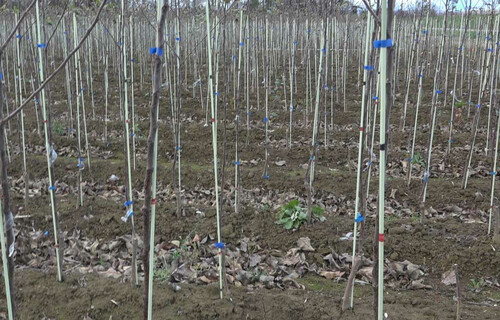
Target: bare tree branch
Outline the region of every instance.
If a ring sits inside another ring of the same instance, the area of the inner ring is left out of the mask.
[[[53,79],[79,49],[88,37],[93,29],[96,25],[99,19],[101,13],[107,1],[108,0],[103,0],[101,5],[91,26],[87,29],[86,33],[75,48],[73,49],[65,59],[57,68],[53,73],[49,75],[43,83],[34,91],[32,93],[29,97],[25,99],[23,103],[0,122],[0,127],[17,115],[46,85]]]

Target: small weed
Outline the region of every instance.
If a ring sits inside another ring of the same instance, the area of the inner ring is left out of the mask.
[[[276,223],[281,225],[282,223],[286,229],[288,230],[293,229],[297,229],[304,223],[308,220],[307,213],[301,206],[299,200],[292,200],[287,204],[282,206],[279,210]],[[323,215],[324,210],[317,206],[312,207],[312,218],[316,220],[323,221],[326,219]]]
[[[60,135],[64,135],[66,131],[66,130],[63,124],[58,122],[53,122],[52,125],[52,130],[55,134]]]
[[[421,155],[420,153],[416,153],[413,158],[412,162],[415,164],[418,164],[422,166],[425,166],[425,161]]]
[[[470,279],[472,288],[473,293],[474,292],[480,292],[482,289],[484,283],[484,279],[482,278],[478,278],[480,279]]]

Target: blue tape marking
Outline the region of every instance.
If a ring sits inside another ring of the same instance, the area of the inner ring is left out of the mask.
[[[407,159],[409,163],[410,162],[413,162],[413,157],[412,159],[411,157]]]
[[[368,166],[369,164],[369,166],[373,164],[373,162],[372,161],[368,161],[367,164]]]
[[[393,46],[393,42],[392,39],[388,39],[384,40],[376,40],[373,42],[374,48],[388,48]]]
[[[127,207],[133,204],[133,201],[126,201],[125,203],[124,201],[124,206]]]
[[[20,39],[24,36],[20,34],[19,34],[15,36],[17,37],[16,38]]]
[[[216,92],[214,93],[216,97],[217,96],[219,95],[219,92]]]
[[[380,99],[376,96],[373,96],[372,99],[373,100],[377,100]]]
[[[133,131],[131,134],[131,137],[134,137],[135,135],[135,133]]]
[[[157,48],[156,53],[156,55],[161,56],[162,56],[164,51],[163,48]]]
[[[214,247],[219,249],[223,249],[225,248],[225,244],[222,242],[218,242],[214,244]]]
[[[236,161],[235,160],[234,165],[241,165],[241,162],[240,161]]]
[[[181,37],[176,37],[175,40],[177,41],[181,41]]]
[[[462,47],[459,47],[458,50],[461,51],[462,51]]]
[[[35,103],[39,103],[39,99],[34,99]]]
[[[177,151],[181,150],[181,147],[180,146],[176,146],[175,150]]]
[[[493,52],[493,48],[487,48],[486,50],[489,52]]]
[[[135,62],[135,58],[133,58],[132,57],[131,62]]]
[[[428,182],[429,179],[427,178],[423,178],[423,182]]]
[[[240,42],[239,44],[240,46],[244,46],[244,42]]]
[[[0,71],[0,82],[3,78],[3,75]]]
[[[152,47],[149,49],[149,53],[151,54],[155,54],[157,50],[157,48],[156,47]]]
[[[424,76],[421,74],[419,74],[418,77],[421,78]]]
[[[427,30],[423,30],[423,34],[428,34],[428,31]]]
[[[414,39],[415,42],[419,42],[419,39],[417,38]]]
[[[116,43],[120,46],[122,46],[124,44],[121,42]]]
[[[310,160],[313,161],[314,161],[314,156],[310,156]]]
[[[267,123],[268,122],[268,118],[266,116],[263,120],[264,123]]]
[[[489,174],[493,176],[494,176],[498,173],[495,171],[490,171],[490,173]]]
[[[232,58],[234,61],[237,57],[237,55],[233,55]]]
[[[293,44],[296,45],[298,44],[298,41],[293,41]]]
[[[324,85],[323,87],[324,89],[328,89],[328,85]]]
[[[264,179],[268,179],[271,177],[268,175],[263,175],[262,178]]]
[[[44,234],[44,236],[48,236],[49,235],[49,231],[45,231]]]
[[[373,71],[374,69],[374,67],[369,65],[365,65],[367,66],[364,66],[364,69],[369,71]]]
[[[479,104],[475,106],[478,108],[482,108],[480,107],[483,105]]]
[[[84,91],[86,91],[86,89],[87,88],[83,87],[81,89],[82,93]]]
[[[170,33],[168,33],[167,32],[166,37],[170,37]]]
[[[38,43],[37,46],[39,48],[46,48],[47,45],[44,43]]]
[[[289,109],[291,111],[293,111],[293,106],[290,106]]]
[[[50,186],[48,189],[53,191],[57,189],[56,188],[55,186]]]
[[[326,48],[324,48],[320,50],[323,52],[326,52]]]
[[[491,36],[487,36],[486,38],[487,40],[491,40],[493,38]]]
[[[441,94],[444,92],[441,90],[436,90],[436,94]]]
[[[365,219],[360,212],[359,214],[358,212],[356,219],[355,217],[355,222],[358,223],[364,221]]]
[[[250,111],[248,111],[247,114],[250,115],[253,113]]]

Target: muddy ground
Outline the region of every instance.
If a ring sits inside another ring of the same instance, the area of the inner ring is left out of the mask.
[[[456,319],[455,285],[447,286],[441,282],[442,274],[457,264],[463,297],[462,318],[498,319],[500,315],[500,244],[487,235],[487,214],[489,210],[491,153],[484,155],[487,119],[483,114],[472,163],[473,172],[466,190],[461,189],[462,172],[470,142],[472,115],[467,117],[467,105],[457,123],[451,153],[445,156],[448,138],[449,106],[440,108],[424,222],[419,222],[423,168],[415,164],[411,185],[407,186],[407,160],[411,130],[399,131],[404,94],[397,94],[391,117],[393,124],[388,168],[385,253],[389,261],[410,261],[424,268],[423,282],[429,289],[412,290],[407,287],[387,287],[385,294],[385,311],[390,319]],[[229,246],[246,237],[254,240],[262,250],[288,252],[301,237],[309,237],[315,251],[306,255],[308,263],[322,264],[327,253],[351,253],[353,241],[340,239],[353,228],[357,148],[361,89],[354,85],[347,89],[347,111],[343,111],[343,102],[334,106],[334,126],[328,128],[326,142],[322,122],[315,183],[315,203],[325,209],[326,220],[288,231],[275,223],[278,208],[292,199],[300,199],[305,206],[304,166],[309,158],[312,129],[310,112],[308,126],[304,126],[304,92],[297,92],[292,149],[287,148],[288,109],[285,105],[282,90],[275,90],[270,99],[269,179],[262,179],[264,168],[264,152],[263,109],[257,110],[254,92],[251,99],[252,111],[248,145],[244,144],[247,134],[245,122],[240,126],[242,205],[241,213],[235,214],[231,204],[234,191],[234,130],[232,102],[227,107],[227,124],[225,180],[222,210],[223,241]],[[125,163],[117,84],[111,83],[109,139],[104,141],[103,78],[97,75],[94,82],[96,115],[93,120],[90,95],[86,94],[91,165],[83,171],[84,207],[77,207],[77,146],[75,137],[67,133],[68,114],[64,91],[53,85],[51,91],[55,150],[60,154],[54,165],[58,188],[57,198],[61,229],[71,234],[76,230],[87,238],[105,242],[130,233],[130,224],[122,222],[124,194]],[[180,291],[174,290],[168,280],[155,280],[154,319],[369,319],[372,315],[372,286],[355,284],[355,311],[339,312],[347,277],[328,280],[311,271],[296,280],[304,289],[269,287],[258,285],[230,286],[231,294],[223,300],[218,299],[218,283],[214,281],[206,285],[180,282]],[[160,113],[161,123],[158,166],[159,198],[157,209],[156,244],[198,235],[202,238],[216,233],[213,187],[211,128],[205,126],[205,112],[201,107],[198,91],[187,90],[183,92],[182,129],[182,213],[176,216],[175,176],[172,170],[175,149],[170,120],[170,108],[164,98]],[[15,292],[18,319],[140,319],[142,314],[142,288],[133,288],[126,277],[108,278],[94,272],[83,274],[76,268],[65,268],[66,282],[56,283],[53,250],[49,250],[41,267],[33,267],[25,256],[16,253]],[[30,193],[25,203],[24,185],[17,123],[13,122],[9,131],[11,191],[16,227],[20,234],[34,230],[49,231],[47,241],[51,241],[52,223],[47,190],[47,171],[42,138],[38,137],[35,113],[32,106],[26,113]],[[133,173],[134,195],[140,207],[145,169],[145,143],[148,127],[149,83],[142,89],[136,82],[137,138],[136,167]],[[376,162],[373,168],[364,239],[360,240],[367,258],[372,254],[371,236],[374,228],[378,182]],[[417,150],[423,157],[429,133],[430,99],[432,84],[428,77],[417,132]],[[222,158],[224,112],[221,98],[219,118],[219,138]],[[135,216],[138,234],[142,235],[142,216]],[[413,123],[414,107],[410,104],[407,123]],[[5,301],[3,295],[0,299],[0,317],[5,314]],[[108,181],[112,173],[121,178],[116,182]],[[96,265],[98,258],[81,266]],[[357,83],[354,71],[349,83]],[[287,161],[283,167],[275,164],[280,160]]]

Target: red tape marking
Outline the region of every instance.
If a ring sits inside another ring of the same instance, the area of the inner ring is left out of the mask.
[[[384,242],[385,238],[384,234],[382,233],[383,234],[379,234],[378,238],[379,242]]]

